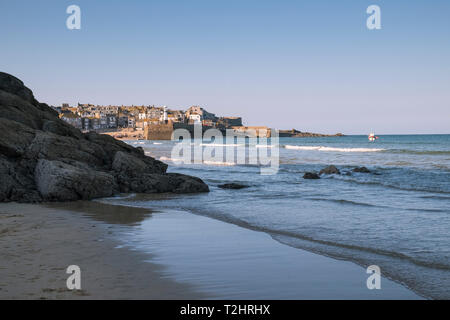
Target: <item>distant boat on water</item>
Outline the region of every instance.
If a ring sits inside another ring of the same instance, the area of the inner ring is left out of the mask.
[[[376,135],[374,133],[370,133],[368,137],[369,141],[373,142],[378,139],[378,136],[374,136]]]

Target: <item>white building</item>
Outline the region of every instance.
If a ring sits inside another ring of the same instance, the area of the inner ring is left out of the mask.
[[[195,124],[199,124],[202,123],[202,116],[199,114],[190,114],[189,116],[189,120],[192,120]]]

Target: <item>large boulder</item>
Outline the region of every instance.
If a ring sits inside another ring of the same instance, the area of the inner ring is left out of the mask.
[[[88,164],[93,167],[102,168],[108,161],[111,156],[105,152],[101,146],[83,139],[78,139],[70,137],[58,135],[48,132],[37,131],[33,140],[29,145],[25,156],[29,159],[44,159],[65,161],[69,163],[75,161]]]
[[[132,154],[120,151],[115,153],[114,159],[112,164],[112,168],[118,175],[128,177],[134,177],[139,176],[143,174],[149,174],[156,173],[161,174],[166,172],[168,166],[164,163],[149,157],[139,157],[139,158]]]
[[[208,192],[210,191],[208,186],[199,178],[182,174],[174,173],[168,173],[164,175],[168,178],[169,183],[172,187],[171,192],[176,193],[189,193]]]
[[[117,179],[121,192],[135,192],[144,193],[167,192],[171,191],[170,185],[168,179],[163,175],[167,169],[167,165],[152,158],[142,157],[139,158],[127,152],[120,151],[115,153],[114,159],[112,165],[112,169]]]
[[[109,135],[99,134],[95,132],[89,132],[84,135],[85,139],[93,143],[101,146],[104,151],[112,156],[114,156],[116,152],[120,151],[124,151],[135,155],[141,158],[145,158],[144,155],[142,148],[136,148],[129,145],[124,142],[115,139]],[[151,157],[146,157],[147,159]]]
[[[177,193],[186,193],[209,192],[209,188],[201,179],[186,175],[175,173],[166,173],[164,174],[144,174],[132,177],[124,180],[119,178],[119,183],[120,191],[124,193],[132,192],[145,193],[164,193],[168,192]]]
[[[112,196],[117,190],[117,186],[113,176],[103,172],[91,170],[81,165],[78,167],[59,161],[52,161],[40,159],[35,169],[35,179],[38,190],[42,196],[46,201],[68,201],[82,199],[89,199]]]
[[[31,90],[24,86],[23,82],[8,74],[0,72],[0,202],[11,201],[28,202],[51,201],[64,201],[105,197],[121,192],[146,192],[150,193],[161,192],[188,193],[209,191],[208,186],[199,178],[173,173],[166,173],[167,164],[145,155],[142,148],[135,148],[110,136],[93,133],[85,134],[60,119],[57,112],[44,103],[37,102]]]

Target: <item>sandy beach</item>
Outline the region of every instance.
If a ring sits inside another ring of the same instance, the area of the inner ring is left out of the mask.
[[[181,211],[153,212],[147,209],[133,208],[100,203],[80,202],[35,205],[10,203],[0,205],[0,259],[0,299],[200,299],[204,298],[239,299],[421,299],[416,294],[387,279],[382,278],[382,290],[367,290],[365,283],[367,276],[364,269],[352,263],[328,258],[281,244],[263,232],[257,232],[219,221]],[[66,268],[70,265],[77,265],[81,267],[82,291],[71,291],[66,288]]]
[[[0,299],[188,299],[192,299],[204,297],[189,286],[161,277],[162,266],[143,261],[148,260],[149,256],[125,249],[116,248],[118,244],[114,241],[112,235],[120,229],[119,223],[130,224],[149,214],[148,210],[135,209],[104,205],[83,205],[85,212],[89,213],[90,208],[99,216],[111,217],[108,223],[88,218],[76,212],[77,207],[76,203],[73,210],[53,209],[43,205],[37,205],[8,203],[0,205]],[[81,267],[82,290],[69,291],[66,286],[67,277],[66,268],[70,265],[77,265]]]
[[[109,131],[104,132],[102,133],[113,137],[118,140],[136,140],[143,139],[144,137],[144,132],[143,130],[139,130],[121,129],[123,130]]]

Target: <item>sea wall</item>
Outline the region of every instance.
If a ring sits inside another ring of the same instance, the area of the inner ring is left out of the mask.
[[[266,138],[270,138],[272,134],[271,129],[265,126],[235,126],[233,127],[232,128],[234,133],[240,135],[248,136],[251,137]]]
[[[169,122],[167,123],[160,123],[156,124],[150,123],[146,126],[145,131],[144,138],[148,140],[172,140],[173,131],[179,129],[184,129],[188,131],[192,137],[194,137],[195,129],[195,125],[191,124],[176,122]],[[206,130],[213,128],[210,126],[203,126],[201,127],[203,135]]]
[[[152,124],[148,124],[145,129],[144,132],[145,130],[144,138],[147,140],[171,140],[173,131],[174,131],[173,122],[168,122],[170,123]]]

